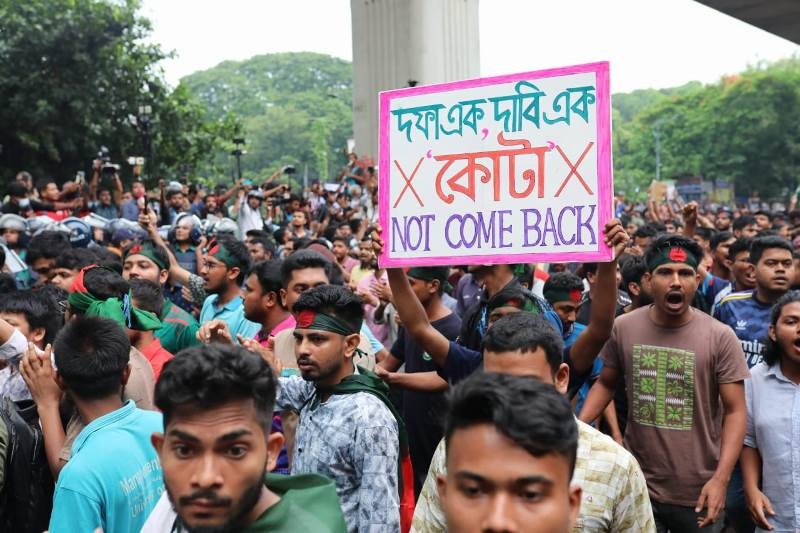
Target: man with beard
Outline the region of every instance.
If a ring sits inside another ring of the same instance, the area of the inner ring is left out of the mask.
[[[204,280],[204,288],[209,295],[204,302],[199,319],[201,326],[197,335],[200,342],[211,342],[217,333],[227,330],[233,340],[240,334],[243,338],[253,338],[259,330],[261,325],[245,319],[240,287],[250,266],[250,255],[244,243],[228,236],[224,236],[209,244],[201,264],[200,273]]]
[[[154,283],[161,287],[168,282],[169,274],[169,258],[166,251],[148,239],[140,244],[135,244],[125,249],[123,256],[123,276],[126,280],[139,279],[144,279]],[[168,299],[164,297],[163,306],[159,314],[162,322],[161,328],[156,331],[155,335],[167,351],[174,354],[185,348],[199,344],[196,335],[199,325],[194,317]]]
[[[284,476],[265,473],[272,470],[283,441],[281,433],[269,433],[276,397],[276,380],[271,369],[260,357],[235,346],[215,344],[191,348],[181,353],[165,368],[155,393],[156,404],[164,416],[164,433],[152,434],[152,442],[158,453],[163,470],[166,490],[141,531],[146,533],[219,531],[230,532],[246,531],[344,533],[346,528],[334,486],[328,479],[314,474]]]
[[[349,283],[351,273],[354,267],[360,263],[357,260],[349,255],[350,250],[349,239],[341,236],[334,236],[332,243],[332,252],[336,259],[336,262],[341,269],[346,283]]]
[[[704,313],[690,307],[699,283],[697,268],[704,253],[697,243],[685,237],[664,235],[656,239],[645,255],[654,303],[622,316],[615,321],[610,338],[601,351],[604,368],[588,396],[579,418],[586,422],[594,421],[610,402],[622,378],[626,387],[630,414],[625,433],[625,445],[639,461],[646,479],[658,529],[684,532],[721,531],[723,521],[719,519],[724,507],[728,481],[743,444],[746,420],[743,382],[749,375],[740,344],[731,330]]]
[[[369,274],[375,271],[377,266],[377,259],[372,249],[372,243],[368,232],[360,242],[359,253],[360,264],[355,266],[351,270],[349,281],[349,285],[352,289],[356,288],[359,282]]]
[[[270,339],[282,331],[295,328],[295,320],[293,316],[281,301],[282,278],[281,271],[283,260],[277,259],[256,263],[249,272],[242,289],[244,315],[247,320],[260,324],[261,328],[255,338],[263,347],[267,345]]]
[[[281,378],[277,406],[281,410],[292,409],[300,413],[293,453],[292,473],[316,473],[325,475],[335,482],[349,531],[353,533],[367,531],[401,531],[400,489],[411,496],[411,508],[407,518],[413,510],[413,479],[405,479],[401,487],[399,477],[400,461],[409,458],[403,426],[388,397],[388,388],[377,376],[352,362],[360,341],[359,333],[363,320],[363,311],[360,299],[342,286],[322,285],[303,292],[294,304],[293,310],[297,317],[297,325],[294,331],[296,361],[301,376]]]

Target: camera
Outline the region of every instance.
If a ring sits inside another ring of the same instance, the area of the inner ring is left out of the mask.
[[[297,171],[294,165],[285,165],[282,169],[283,173],[288,174],[293,174]]]
[[[112,176],[119,171],[120,165],[111,162],[111,159],[109,149],[105,146],[101,146],[97,154],[97,159],[101,160],[101,173],[104,177],[107,176]]]

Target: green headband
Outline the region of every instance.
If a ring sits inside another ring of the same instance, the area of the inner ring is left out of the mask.
[[[311,310],[303,310],[297,315],[296,326],[297,328],[327,331],[345,336],[355,334],[360,332],[360,327],[355,329],[344,321],[337,317]]]
[[[100,300],[88,292],[71,292],[68,297],[68,301],[71,307],[87,316],[95,316],[112,320],[124,328],[142,331],[150,331],[159,329],[162,325],[156,315],[150,312],[139,309],[132,306],[130,293],[124,295],[122,299],[114,298]]]
[[[448,281],[449,267],[440,268],[438,267],[410,267],[407,272],[407,277],[429,282],[435,280],[439,280],[443,291],[447,292],[453,288]]]
[[[147,258],[157,265],[158,268],[162,270],[169,270],[169,264],[164,264],[161,259],[159,259],[155,252],[155,248],[149,245],[136,244],[128,249],[124,259],[126,259],[133,255],[141,255]]]
[[[576,304],[580,303],[582,296],[582,291],[579,289],[574,289],[570,290],[553,288],[555,289],[544,290],[543,294],[546,300],[551,304],[558,302],[570,301]]]
[[[217,241],[213,241],[209,246],[207,250],[208,255],[224,263],[229,268],[237,267],[241,268],[241,264],[238,259],[229,252],[226,247]]]
[[[650,259],[647,265],[648,271],[652,272],[661,265],[669,263],[683,263],[688,265],[697,270],[699,262],[698,258],[688,249],[678,245],[670,246],[668,242],[667,245],[659,249]]]
[[[539,313],[537,308],[531,299],[520,294],[511,293],[507,295],[502,295],[499,293],[489,301],[487,306],[489,311],[502,307],[514,307],[522,311],[525,311],[533,313]]]

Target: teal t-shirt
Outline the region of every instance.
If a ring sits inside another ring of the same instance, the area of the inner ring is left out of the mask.
[[[254,338],[257,333],[261,329],[261,325],[250,321],[244,318],[243,301],[239,295],[221,307],[217,306],[218,294],[212,294],[206,298],[200,314],[199,321],[201,325],[211,320],[217,319],[225,321],[227,323],[232,336],[235,340],[237,334],[241,335],[245,338]]]
[[[91,532],[100,527],[106,533],[138,533],[163,492],[163,476],[157,454],[150,441],[151,433],[164,431],[161,413],[137,409],[133,401],[129,401],[120,408],[93,421],[82,430],[73,444],[72,457],[61,472],[55,490],[53,507],[49,528],[50,533],[74,532],[78,533]]]

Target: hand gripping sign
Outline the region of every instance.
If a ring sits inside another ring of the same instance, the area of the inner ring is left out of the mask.
[[[388,91],[380,94],[380,217],[385,245],[380,265],[392,267],[468,264],[608,261],[613,254],[604,244],[600,230],[612,215],[609,66],[604,62],[555,69]]]

